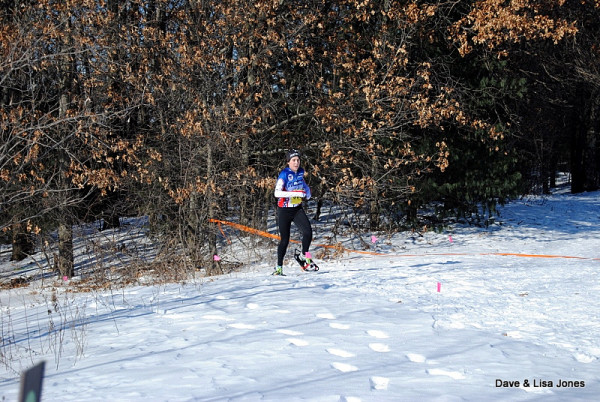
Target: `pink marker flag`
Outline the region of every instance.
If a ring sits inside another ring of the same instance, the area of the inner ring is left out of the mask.
[[[439,282],[437,282],[437,292],[441,292],[441,283]]]
[[[377,242],[378,240],[376,236],[372,235],[371,237],[371,241],[373,244]]]
[[[66,276],[63,276],[63,281],[68,281],[69,277],[68,279],[68,276],[64,275]]]
[[[213,256],[213,260],[215,261],[219,261],[222,259],[217,255],[216,254]]]
[[[451,235],[449,237],[449,242],[452,243],[453,241],[453,239]]]

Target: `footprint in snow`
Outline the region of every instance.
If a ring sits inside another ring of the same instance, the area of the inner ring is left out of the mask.
[[[389,378],[377,376],[374,376],[370,378],[371,389],[378,390],[385,390],[388,388],[389,382]]]
[[[578,362],[583,363],[590,363],[597,359],[596,358],[586,353],[575,353],[574,357]]]
[[[374,351],[383,353],[391,351],[388,345],[383,343],[370,343],[369,347]],[[368,330],[367,334],[375,338],[381,339],[385,339],[389,338],[389,336],[386,332],[378,330]]]
[[[333,348],[328,348],[327,351],[329,353],[336,356],[348,358],[351,357],[355,357],[355,354],[352,353],[341,349]]]
[[[345,330],[350,329],[350,325],[336,322],[330,322],[329,325],[331,328]],[[331,320],[336,320],[336,318],[333,314],[327,313],[321,313],[316,315],[319,318]]]
[[[300,336],[304,333],[297,331],[285,329],[278,329],[277,332],[285,335],[296,336]]]
[[[385,339],[389,338],[389,336],[386,332],[378,330],[370,330],[366,333],[373,337],[381,339]]]
[[[380,352],[382,353],[389,352],[390,350],[389,346],[385,344],[381,343],[370,343],[369,346],[369,348],[376,352]]]
[[[423,363],[426,361],[426,357],[420,354],[413,353],[409,353],[405,356],[407,357],[409,361],[417,363]]]
[[[339,371],[346,373],[349,372],[357,371],[358,369],[357,367],[350,364],[337,362],[333,362],[332,364],[331,362],[331,366]]]
[[[229,327],[235,328],[238,329],[255,329],[255,327],[254,325],[239,323],[234,323],[229,325]]]
[[[452,378],[456,380],[465,379],[465,377],[462,373],[455,371],[451,371],[440,369],[430,369],[426,370],[426,372],[431,375],[442,376],[447,376]]]
[[[310,343],[302,339],[294,338],[288,338],[287,341],[296,346],[302,347],[304,346],[308,346],[309,344]]]

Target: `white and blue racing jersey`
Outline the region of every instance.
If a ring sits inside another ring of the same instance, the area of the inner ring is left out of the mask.
[[[278,203],[278,207],[295,207],[301,204],[302,198],[309,199],[311,198],[311,192],[309,187],[304,180],[304,169],[300,167],[297,172],[295,172],[287,166],[279,175],[277,180],[274,194],[276,198],[279,198]]]

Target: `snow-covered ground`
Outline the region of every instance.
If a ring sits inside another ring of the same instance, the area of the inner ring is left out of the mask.
[[[42,395],[44,401],[366,401],[597,400],[600,389],[600,192],[576,195],[559,194],[543,198],[531,197],[513,202],[501,209],[501,217],[489,229],[455,225],[443,233],[385,235],[365,232],[363,240],[381,255],[346,253],[342,259],[321,260],[319,273],[301,273],[289,258],[285,277],[270,276],[274,260],[244,267],[243,271],[213,278],[200,278],[184,285],[138,286],[87,293],[66,292],[70,284],[47,278],[43,285],[0,291],[2,348],[0,374],[0,398],[10,401],[18,400],[19,372],[43,360],[47,362]],[[324,224],[314,223],[317,245],[328,235]],[[0,270],[15,270],[4,252]],[[358,248],[357,241],[344,246]]]

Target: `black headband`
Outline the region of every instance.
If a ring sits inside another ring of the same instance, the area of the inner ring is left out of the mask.
[[[286,153],[286,159],[288,163],[293,157],[300,157],[300,152],[296,150],[291,150]]]

